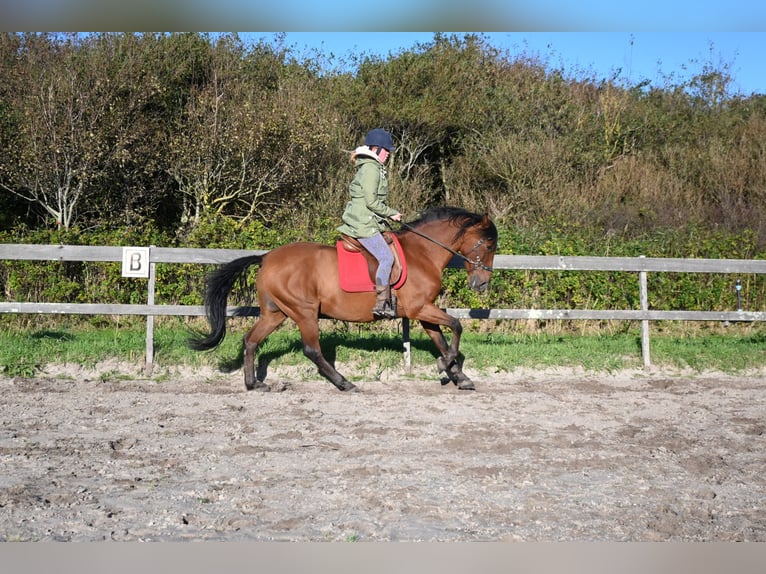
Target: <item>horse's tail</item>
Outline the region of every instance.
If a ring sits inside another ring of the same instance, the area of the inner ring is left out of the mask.
[[[235,282],[243,275],[247,268],[253,265],[260,265],[263,255],[252,255],[239,258],[223,265],[210,274],[207,279],[204,304],[208,321],[211,331],[209,335],[200,335],[190,338],[188,344],[191,349],[200,351],[212,349],[221,343],[225,336],[226,326],[226,316],[227,300]]]

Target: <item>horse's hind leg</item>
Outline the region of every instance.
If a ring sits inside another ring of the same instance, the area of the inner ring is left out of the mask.
[[[248,390],[270,391],[269,387],[261,380],[256,377],[255,364],[255,354],[259,346],[287,317],[280,311],[271,311],[262,306],[261,309],[261,315],[254,326],[244,337],[244,358],[243,362],[245,385]]]
[[[311,320],[307,319],[297,323],[301,333],[304,354],[317,366],[320,374],[327,379],[341,391],[358,391],[359,389],[338,372],[326,359],[322,354],[319,342],[319,329],[317,320],[315,318]]]

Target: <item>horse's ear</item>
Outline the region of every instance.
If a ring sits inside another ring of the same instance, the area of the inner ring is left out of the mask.
[[[482,219],[482,227],[486,228],[490,226],[491,225],[491,221],[487,212],[485,212]]]

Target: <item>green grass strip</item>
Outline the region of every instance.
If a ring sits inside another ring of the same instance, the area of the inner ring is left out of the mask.
[[[466,358],[466,367],[483,371],[512,371],[517,368],[580,367],[590,371],[611,371],[639,368],[643,365],[639,331],[606,334],[546,333],[531,334],[463,332],[461,350]],[[32,376],[48,364],[76,364],[92,368],[102,361],[113,360],[144,365],[146,328],[137,322],[125,327],[106,326],[86,328],[79,327],[12,329],[0,333],[0,371],[7,376]],[[651,334],[650,349],[652,364],[658,367],[686,368],[698,371],[713,370],[731,373],[766,367],[766,328],[756,325],[724,333],[705,333],[703,329],[690,333]],[[402,365],[402,336],[396,331],[376,332],[362,328],[350,329],[342,326],[323,330],[321,337],[323,351],[328,360],[359,365],[360,370],[394,368]],[[232,328],[221,346],[213,351],[200,353],[189,350],[185,344],[191,332],[183,325],[169,324],[155,328],[154,360],[157,365],[212,365],[223,370],[240,368],[242,358],[241,341],[246,328]],[[268,338],[259,351],[273,360],[275,365],[311,365],[303,355],[298,331],[293,327],[283,327]],[[413,326],[411,338],[412,362],[414,367],[432,367],[437,355],[433,344],[423,331]]]

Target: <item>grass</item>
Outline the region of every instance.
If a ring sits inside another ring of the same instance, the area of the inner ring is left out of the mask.
[[[611,371],[639,367],[643,364],[638,326],[614,332],[477,332],[466,328],[460,344],[468,367],[482,371],[511,371],[515,368],[580,367],[592,371]],[[0,370],[7,376],[32,376],[48,364],[78,364],[89,367],[109,359],[142,365],[145,359],[145,324],[140,319],[128,323],[89,325],[78,324],[38,325],[4,329],[0,336]],[[766,327],[761,324],[704,327],[662,323],[652,327],[650,351],[653,365],[734,373],[766,366]],[[398,322],[369,326],[331,322],[322,324],[321,342],[325,356],[332,362],[354,363],[362,378],[402,364],[402,339]],[[231,319],[227,337],[219,348],[203,354],[189,350],[185,344],[191,332],[189,323],[179,318],[159,322],[155,329],[155,364],[167,366],[178,365],[191,366],[212,365],[224,371],[240,369],[242,359],[241,338],[253,321],[244,319]],[[304,366],[313,373],[313,366],[303,355],[299,335],[294,326],[286,325],[270,335],[259,352],[276,365]],[[436,355],[433,343],[418,326],[413,325],[411,336],[411,354],[413,367],[433,367]]]

